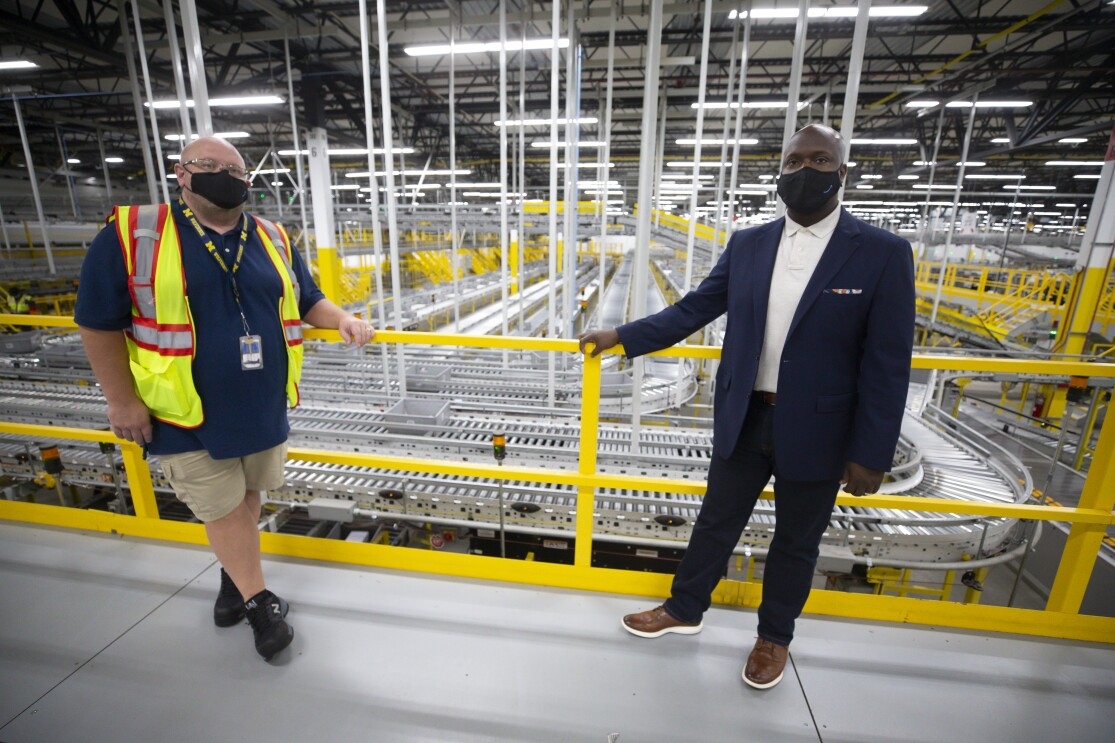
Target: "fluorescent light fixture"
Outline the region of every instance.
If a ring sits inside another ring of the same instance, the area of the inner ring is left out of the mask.
[[[232,139],[247,138],[251,136],[247,131],[231,131],[229,132],[215,132],[213,136],[225,139]],[[182,141],[185,137],[181,134],[167,134],[164,138],[170,141]],[[199,138],[199,134],[195,133],[191,135],[191,140],[195,140]]]
[[[174,161],[178,161],[182,158],[180,154],[168,154],[166,157],[167,160]]]
[[[951,190],[956,187],[950,185],[930,184],[914,184],[910,187],[914,189],[931,190]]]
[[[918,145],[917,139],[894,138],[854,138],[850,141],[852,145]]]
[[[271,185],[276,186],[281,186],[285,184],[283,183],[285,182],[276,180],[271,182]]]
[[[1006,100],[1002,101],[988,100],[980,100],[975,103],[975,108],[1015,108],[1028,107],[1033,105],[1033,101],[1017,100]],[[974,105],[969,101],[951,101],[945,105],[949,108],[970,108]]]
[[[615,163],[605,163],[607,164],[600,163],[586,162],[580,161],[576,164],[578,168],[611,168],[615,167]],[[570,164],[566,163],[562,163],[566,168],[570,167]]]
[[[1042,190],[1049,191],[1056,190],[1056,186],[1038,185],[1015,185],[1005,184],[1002,188],[1005,190],[1019,189],[1020,190]]]
[[[1077,205],[1073,203],[1056,203],[1055,206],[1063,208],[1076,208]]]
[[[1085,143],[1088,141],[1087,138],[1082,138],[1066,137],[1058,140],[1059,143],[1074,144]]]
[[[568,143],[560,141],[555,143],[550,141],[536,141],[531,143],[531,148],[549,148],[553,146],[560,147],[566,147]],[[584,147],[601,148],[606,146],[606,142],[600,141],[579,141],[575,143],[579,147]]]
[[[753,138],[725,139],[708,138],[702,138],[700,141],[702,145],[753,145],[758,144],[759,139]],[[694,138],[684,138],[674,140],[677,145],[683,145],[695,146],[698,141]]]
[[[1022,174],[1015,175],[1005,174],[966,174],[964,178],[969,179],[1002,180],[1022,180],[1026,178],[1026,176]]]
[[[1100,177],[1100,175],[1075,175],[1073,179],[1083,179],[1098,180]]]
[[[869,9],[868,17],[913,17],[923,14],[929,7],[924,5],[910,5],[906,6],[876,6]],[[858,9],[852,5],[842,7],[813,7],[807,9],[807,18],[818,20],[857,17]],[[798,15],[798,8],[759,8],[750,10],[750,17],[754,19],[773,20],[785,20],[796,19]],[[734,11],[729,11],[729,19],[743,19],[749,16],[749,11]]]
[[[860,177],[866,180],[873,180],[882,179],[884,175],[878,174],[865,174]]]
[[[330,148],[326,151],[328,156],[356,156],[368,154],[367,148]],[[304,149],[296,151],[292,149],[285,149],[278,152],[279,156],[309,155],[309,149]],[[396,147],[391,151],[395,154],[412,154],[415,152],[414,148],[408,147]],[[373,148],[373,154],[385,155],[385,148]]]
[[[1047,166],[1087,167],[1102,167],[1105,161],[1063,160],[1051,160],[1044,163]]]
[[[81,160],[77,158],[68,158],[67,161],[68,164],[80,164]]]
[[[965,161],[961,162],[954,163],[950,163],[947,165],[952,165],[956,167],[964,166],[965,167],[984,167],[987,163],[983,161]]]
[[[456,188],[500,188],[504,185],[498,182],[484,183],[459,182],[455,184]]]
[[[256,175],[265,175],[287,173],[291,172],[289,168],[281,168],[277,169],[263,169],[256,171],[248,171]]]
[[[932,108],[938,106],[941,102],[934,100],[922,99],[924,100],[914,100],[908,101],[905,105],[909,108],[916,108],[923,109]]]
[[[480,197],[499,198],[503,195],[501,193],[478,191],[475,192],[468,191],[458,194],[467,197]],[[526,192],[508,192],[506,196],[517,198],[526,196]]]
[[[535,126],[548,126],[552,124],[554,120],[550,118],[539,118],[535,119],[497,120],[492,123],[496,126],[504,126],[513,127],[520,126],[524,127]],[[565,118],[557,119],[558,125],[567,125],[571,123],[577,125],[589,125],[598,123],[598,117],[580,117],[571,119]]]
[[[753,101],[745,100],[742,105],[738,102],[733,102],[730,107],[734,109],[742,108],[747,109],[774,108],[788,108],[788,102],[784,101]],[[703,107],[707,110],[721,110],[729,108],[728,102],[706,102]],[[695,109],[699,108],[698,103],[692,103],[691,108]],[[800,102],[798,106],[799,111],[805,104]]]
[[[355,191],[360,189],[360,186],[356,184],[343,184],[341,185],[332,185],[331,188],[333,190],[351,190]]]
[[[921,176],[914,174],[904,174],[902,175],[898,175],[897,178],[899,180],[919,180]]]
[[[421,176],[423,175],[430,176],[469,175],[473,172],[469,169],[457,169],[456,171],[446,170],[431,170],[413,169],[415,170],[393,171],[393,175],[412,176]],[[371,175],[368,172],[345,173],[345,178],[367,178]],[[385,176],[387,171],[376,171],[374,175],[377,177]]]
[[[873,184],[863,184],[859,185],[853,186],[853,190],[871,190],[875,188]]]
[[[994,138],[989,141],[994,144],[1011,144],[1011,139],[1004,137],[1000,137],[998,138]]]
[[[768,174],[764,174],[766,175],[762,175],[758,176],[759,180],[773,180],[775,176]]]
[[[931,166],[937,164],[932,161],[927,161],[919,160],[913,162],[913,165],[918,166]]]
[[[395,185],[395,191],[412,191],[435,190],[442,188],[442,184],[407,184],[405,185]],[[360,192],[370,192],[373,188],[369,186],[359,188]],[[378,187],[379,192],[385,192],[389,189],[385,187]]]
[[[113,156],[109,157],[105,157],[104,162],[112,164],[124,163],[124,159],[120,157]]]
[[[470,54],[494,52],[500,52],[501,46],[499,41],[491,42],[463,43],[405,47],[403,51],[410,56],[442,56],[452,54]],[[520,40],[508,40],[505,47],[507,51],[534,50],[548,50],[554,48],[554,41],[551,37],[542,39],[531,39],[524,42]],[[557,43],[557,48],[567,48],[569,44],[569,38],[558,38]]]
[[[698,168],[707,167],[713,168],[716,167],[728,167],[731,163],[719,161],[701,161],[696,164]],[[670,161],[666,163],[666,167],[689,168],[694,167],[694,161]]]
[[[1036,216],[1054,216],[1058,217],[1062,216],[1061,212],[1053,211],[1036,211],[1032,213]]]
[[[0,71],[6,70],[29,69],[39,67],[36,63],[26,60],[11,60],[7,61],[0,61]]]
[[[258,95],[252,96],[217,97],[208,99],[209,107],[248,107],[256,105],[272,105],[285,103],[285,99],[276,95]],[[160,101],[145,102],[144,105],[158,110],[167,109],[176,109],[180,107],[178,99]],[[193,99],[187,99],[186,107],[195,107]]]

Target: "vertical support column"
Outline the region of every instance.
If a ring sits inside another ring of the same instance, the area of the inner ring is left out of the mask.
[[[31,152],[24,122],[17,97],[13,93],[12,100],[15,110],[18,128],[20,133],[29,181],[44,243],[48,265],[49,274],[57,274],[53,258],[52,247],[47,232],[47,228]]]
[[[308,266],[311,261],[306,213],[306,188],[303,167],[303,161],[296,115],[296,108],[293,87],[293,80],[290,59],[289,42],[284,33],[284,55],[288,87],[288,102],[291,120],[291,133],[295,157],[297,181],[297,196],[299,204],[301,221],[301,237],[305,260]]]
[[[580,112],[580,45],[576,22],[575,4],[571,1],[567,6],[567,34],[569,41],[566,69],[566,107],[565,136],[566,146],[565,171],[567,175],[565,196],[564,235],[565,254],[563,263],[562,312],[565,327],[559,337],[575,337],[576,269],[578,240],[579,200],[579,126],[576,122]],[[563,364],[569,357],[563,355]]]
[[[786,122],[782,130],[782,148],[780,152],[786,152],[786,145],[797,130],[797,99],[801,97],[802,85],[802,69],[805,65],[805,43],[809,17],[809,0],[797,0],[797,26],[794,30],[794,53],[789,71],[789,89],[786,99]],[[779,214],[785,211],[784,205],[779,201]]]
[[[181,51],[178,41],[177,30],[173,14],[173,3],[168,0],[164,0],[164,17],[169,48],[168,52],[171,59],[176,91],[179,104],[181,144],[183,148],[192,140],[192,130],[187,102],[187,96],[180,57]]]
[[[457,34],[459,5],[450,6],[451,23],[449,31],[450,55],[448,96],[449,100],[450,189],[450,239],[449,244],[451,267],[452,272],[454,333],[458,333],[460,329],[460,293],[459,289],[460,261],[458,246],[459,238],[457,216],[458,203],[456,173],[457,167],[455,109],[455,42]],[[526,56],[522,53],[521,59]]]
[[[1106,282],[1108,268],[1115,252],[1115,154],[1115,127],[1113,127],[1104,158],[1104,162],[1090,209],[1088,222],[1075,268],[1080,277],[1076,282],[1080,288],[1071,295],[1068,317],[1061,344],[1063,353],[1073,355],[1082,353]]]
[[[727,149],[729,121],[731,116],[737,52],[739,42],[738,26],[732,28],[732,42],[729,55],[729,71],[726,84],[726,105],[722,127],[720,162],[724,162],[728,159]],[[717,169],[717,182],[715,199],[717,211],[713,224],[714,228],[723,225],[725,235],[730,232],[730,225],[725,217],[724,191],[725,169],[721,167]],[[719,246],[716,239],[714,229],[714,239],[711,246],[711,262],[714,266],[717,260]],[[749,13],[745,22],[750,24],[751,20]]]
[[[750,16],[744,27],[744,34],[740,59],[739,82],[737,100],[738,106],[735,120],[732,161],[728,193],[729,208],[734,213],[737,197],[740,140],[742,132],[742,121],[744,117],[744,106],[751,31]],[[730,233],[735,220],[730,218],[728,222],[728,232]]]
[[[500,171],[500,234],[499,238],[500,252],[501,316],[502,335],[506,337],[509,333],[509,314],[508,309],[510,268],[508,236],[508,223],[509,213],[507,181],[508,181],[507,122],[509,118],[507,103],[507,49],[506,0],[500,0],[499,5],[500,32],[499,69],[499,118],[505,122],[499,129],[500,155],[499,163]],[[508,362],[508,354],[505,349],[502,355],[505,368]],[[525,49],[520,49],[520,55],[527,53]]]
[[[127,23],[127,0],[118,0],[117,4],[125,57],[131,85],[134,108],[140,142],[140,146],[144,161],[150,202],[155,204],[158,200],[157,188],[155,178],[156,174],[151,155],[146,123],[142,103],[143,97],[140,90],[136,70],[130,32]]]
[[[327,137],[324,128],[319,127],[312,129],[306,139],[309,152],[309,165],[313,212],[313,228],[316,246],[320,280],[320,287],[325,295],[337,304],[341,304],[340,267],[335,240],[335,235],[331,183],[329,166]]]
[[[699,205],[699,179],[704,121],[705,92],[707,85],[708,62],[711,28],[712,0],[705,0],[700,71],[698,91],[698,102],[694,148],[689,223],[686,247],[685,270],[682,291],[683,295],[688,293],[691,287],[697,218],[697,209]],[[679,370],[682,365],[679,361]]]
[[[871,0],[861,0],[857,3],[858,11],[853,36],[853,42],[849,64],[846,88],[841,117],[841,133],[847,148],[844,154],[845,164],[850,158],[850,150],[854,129],[856,111],[858,103],[858,91],[869,21],[869,15]],[[826,93],[826,124],[828,124],[828,105],[829,95]],[[840,197],[843,201],[843,184]]]
[[[1083,354],[1108,279],[1108,270],[1115,252],[1115,152],[1115,127],[1113,127],[1105,154],[1103,165],[1091,206],[1086,230],[1074,269],[1076,276],[1073,290],[1069,297],[1065,323],[1056,347],[1060,352],[1070,356]],[[1060,417],[1064,410],[1066,390],[1055,386],[1046,409],[1046,417]]]
[[[145,95],[148,102],[148,111],[150,118],[152,136],[155,152],[155,160],[153,177],[157,177],[163,196],[164,203],[170,201],[155,106],[142,31],[138,2],[133,0],[133,19],[136,31],[136,38],[143,77]]]
[[[634,298],[629,319],[633,320],[646,316],[647,284],[649,280],[649,253],[652,180],[655,168],[656,140],[657,132],[654,117],[658,109],[661,40],[663,21],[663,0],[652,0],[648,27],[642,128],[643,136],[640,152],[640,161],[638,195],[638,213],[636,223],[636,240],[632,278],[632,294]],[[638,453],[640,448],[641,390],[643,379],[643,362],[641,358],[635,360],[633,380],[632,411],[632,452]]]
[[[609,167],[611,140],[611,113],[613,102],[613,91],[615,48],[615,37],[617,17],[617,3],[610,3],[609,27],[605,101],[599,116],[601,139],[605,144],[601,149],[600,167],[596,171],[596,180],[604,184],[603,189],[601,216],[601,231],[599,251],[599,296],[601,303],[606,287],[606,242],[608,219],[608,184],[611,180]]]
[[[388,57],[389,40],[388,36],[385,4],[384,0],[377,0],[377,17],[381,98],[382,134],[384,145],[386,200],[393,294],[393,318],[396,329],[402,330],[401,283],[400,261],[398,241],[397,214],[393,170],[394,161],[390,85],[390,65]],[[403,347],[401,343],[397,347],[398,380],[401,397],[406,398],[406,373]]]
[[[212,135],[213,129],[209,110],[207,86],[198,20],[197,20],[195,0],[180,0],[180,15],[182,23],[188,69],[190,75],[192,98],[194,102],[194,116],[200,136]]]
[[[558,70],[560,62],[559,42],[560,34],[560,0],[552,0],[551,31],[550,128],[550,167],[549,190],[547,315],[546,335],[556,335],[556,285],[559,278],[557,257],[558,243],[557,214],[558,194],[557,176],[558,172],[558,103],[559,99]],[[548,404],[552,409],[556,404],[555,357],[552,352],[547,354],[548,372]],[[567,162],[564,167],[566,177],[576,177],[575,173],[569,174]]]

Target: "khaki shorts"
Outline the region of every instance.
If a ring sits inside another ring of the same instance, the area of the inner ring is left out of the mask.
[[[279,446],[241,458],[214,459],[204,450],[159,456],[161,466],[178,499],[187,505],[193,514],[202,522],[211,522],[227,516],[241,504],[247,490],[260,491],[275,490],[284,484],[284,467],[288,446],[285,442]]]

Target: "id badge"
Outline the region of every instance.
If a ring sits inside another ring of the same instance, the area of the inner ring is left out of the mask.
[[[240,353],[242,370],[257,370],[263,368],[263,363],[261,347],[261,338],[257,335],[240,336]]]

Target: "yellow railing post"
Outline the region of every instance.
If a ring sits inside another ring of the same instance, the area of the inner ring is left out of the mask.
[[[1098,552],[1107,528],[1106,524],[1072,523],[1046,607],[1050,611],[1078,613],[1087,587],[1091,577]],[[1115,423],[1109,419],[1102,427],[1089,472],[1077,508],[1095,510],[1110,513],[1115,505]]]
[[[129,489],[135,514],[139,518],[159,519],[150,469],[142,454],[142,449],[133,442],[121,442],[121,452],[128,478]]]
[[[578,460],[578,474],[588,477],[596,474],[599,421],[601,366],[601,357],[584,354],[581,413],[581,433]],[[593,516],[595,505],[595,487],[590,484],[578,485],[576,513],[576,538],[574,558],[574,565],[580,567],[591,567]]]

